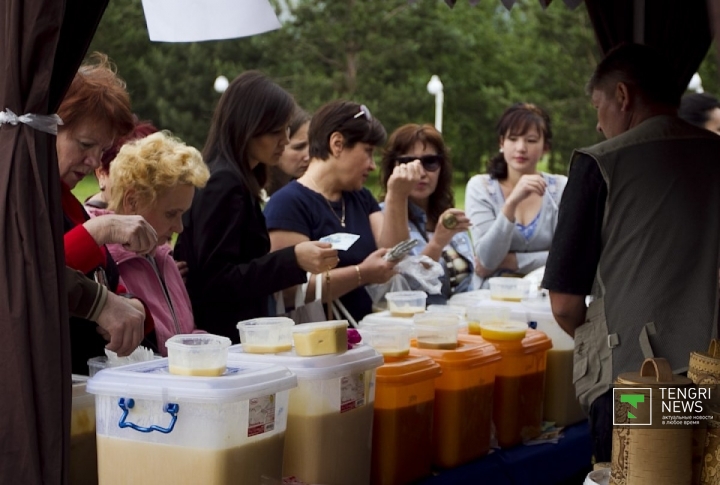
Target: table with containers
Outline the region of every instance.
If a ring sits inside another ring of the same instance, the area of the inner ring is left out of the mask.
[[[261,318],[238,323],[242,345],[231,346],[228,339],[210,334],[178,335],[167,341],[168,357],[101,370],[89,379],[74,378],[71,461],[71,483],[236,484],[265,484],[297,483],[326,485],[490,483],[548,483],[526,470],[516,475],[506,468],[538,464],[567,471],[567,478],[591,466],[588,431],[572,385],[572,339],[563,333],[552,318],[547,298],[533,295],[528,280],[500,277],[490,289],[453,297],[448,305],[426,307],[424,292],[388,293],[388,311],[371,314],[358,324],[362,342],[348,343],[348,322],[337,321],[298,325],[288,318]],[[522,445],[538,437],[548,421],[566,429],[557,444]],[[507,482],[490,479],[491,472],[508,478]]]

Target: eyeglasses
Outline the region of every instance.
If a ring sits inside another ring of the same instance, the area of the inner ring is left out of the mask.
[[[440,169],[443,161],[443,155],[424,155],[422,156],[403,156],[395,158],[398,164],[403,164],[410,163],[416,160],[420,160],[423,167],[425,171],[430,172],[434,172]]]

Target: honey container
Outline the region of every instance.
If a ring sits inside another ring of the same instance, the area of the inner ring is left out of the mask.
[[[371,453],[377,368],[383,364],[383,357],[368,345],[361,344],[340,353],[310,356],[299,355],[296,348],[289,352],[274,354],[256,354],[244,352],[242,345],[230,347],[228,361],[242,366],[254,362],[271,363],[288,368],[297,377],[298,387],[291,390],[287,410],[288,414],[283,461],[283,477],[293,476],[304,483],[321,484],[368,485],[370,481]],[[252,483],[237,481],[238,484]]]
[[[402,360],[388,361],[377,369],[373,432],[371,479],[372,485],[404,485],[415,481],[430,474],[432,461],[432,451],[431,447],[434,403],[434,381],[441,373],[441,367],[427,356],[414,356]]]
[[[720,485],[720,406],[714,405],[710,405],[709,412],[713,419],[708,422],[706,438],[703,448],[703,454],[700,485]]]
[[[70,484],[75,485],[97,485],[98,479],[96,443],[95,410],[95,399],[93,395],[87,393],[86,388],[87,376],[72,375],[72,403],[71,426],[70,455]]]
[[[496,368],[501,354],[491,345],[459,342],[455,350],[423,349],[413,347],[410,352],[410,356],[426,356],[432,358],[442,368],[442,374],[434,380],[435,394],[432,447],[434,465],[444,468],[450,468],[471,461],[488,453],[490,447],[493,395]]]
[[[459,334],[459,340],[471,343],[479,343],[488,342],[494,346],[502,357],[498,366],[494,385],[493,416],[498,444],[502,448],[510,447],[539,436],[542,427],[547,356],[547,352],[552,346],[551,340],[542,332],[525,328],[521,331],[511,324],[508,332],[497,329],[487,332],[483,328],[483,335]]]
[[[720,383],[720,342],[716,339],[712,339],[707,352],[691,352],[687,376],[692,380],[694,384],[710,389],[711,397],[710,402],[716,405],[719,403],[718,398],[720,394],[718,391],[718,383]],[[705,465],[707,453],[705,453],[707,433],[705,425],[697,425],[693,431],[693,484],[702,483],[715,483],[702,481],[700,476]],[[720,484],[720,477],[717,477],[717,483]]]

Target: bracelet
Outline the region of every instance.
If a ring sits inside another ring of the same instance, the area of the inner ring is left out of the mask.
[[[361,272],[359,266],[360,265],[356,265],[354,266],[357,274],[358,285],[359,287],[362,286],[362,279]]]
[[[327,319],[328,321],[332,320],[332,300],[330,290],[330,270],[325,271],[325,283],[326,289],[325,287],[327,298]]]

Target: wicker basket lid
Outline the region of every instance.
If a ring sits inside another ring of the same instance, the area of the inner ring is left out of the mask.
[[[692,384],[691,379],[673,374],[669,362],[663,358],[647,358],[643,363],[639,372],[628,372],[619,375],[616,382],[617,384],[628,385],[639,385],[653,387],[666,387],[670,386],[677,387],[684,387]]]

